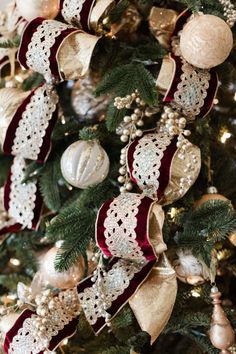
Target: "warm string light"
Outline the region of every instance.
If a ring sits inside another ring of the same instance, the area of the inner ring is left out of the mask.
[[[224,131],[220,137],[220,139],[221,143],[225,144],[226,142],[232,135],[229,131]]]
[[[12,264],[12,265],[17,267],[20,266],[21,263],[19,259],[13,258],[10,259],[10,264]]]
[[[192,297],[195,297],[196,298],[201,296],[198,290],[197,289],[193,289],[192,291],[191,289],[191,293]]]

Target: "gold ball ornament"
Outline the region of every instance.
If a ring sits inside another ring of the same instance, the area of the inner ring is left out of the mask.
[[[233,36],[231,30],[224,20],[214,15],[206,15],[196,14],[184,27],[180,37],[180,49],[182,55],[186,61],[196,67],[203,69],[209,69],[223,63],[229,55],[233,46]]]
[[[216,193],[207,193],[209,194],[204,194],[201,198],[194,203],[194,208],[202,206],[203,204],[211,200],[221,200],[226,202],[230,202],[229,201],[227,198],[220,194]]]
[[[84,274],[85,267],[84,260],[82,256],[79,257],[77,263],[73,265],[70,269],[62,273],[58,273],[55,268],[55,262],[56,258],[59,248],[57,247],[52,247],[41,259],[40,264],[39,271],[42,277],[42,279],[45,283],[49,283],[52,286],[59,289],[68,289],[72,288],[77,285],[77,284],[82,278]]]
[[[89,187],[100,183],[107,177],[109,170],[109,165],[110,165],[108,156],[105,151],[98,142],[94,141],[81,141],[76,142],[69,146],[62,156],[61,161],[61,168],[62,174],[66,181],[73,186],[81,189],[85,189]]]
[[[232,233],[229,237],[229,240],[232,244],[233,245],[236,247],[236,232]]]
[[[54,19],[58,14],[60,9],[59,6],[59,0],[16,0],[16,4],[19,12],[22,17],[28,21],[30,21],[37,17],[42,17],[46,19]]]

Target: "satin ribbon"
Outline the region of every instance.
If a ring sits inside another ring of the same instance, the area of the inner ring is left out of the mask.
[[[104,276],[103,293],[105,302],[109,303],[108,307],[106,311],[112,318],[117,314],[146,279],[159,256],[157,252],[161,252],[167,248],[162,239],[162,228],[164,216],[161,207],[156,204],[152,199],[145,196],[129,193],[125,193],[112,200],[105,202],[98,213],[96,225],[96,241],[103,254],[111,260],[106,270],[106,276]],[[95,333],[99,333],[106,325],[105,318],[99,311],[96,304],[96,289],[98,284],[89,277],[78,284],[77,288],[81,305],[83,308],[88,321],[91,325]],[[151,217],[160,218],[156,222],[155,235],[152,234],[150,228],[150,221]],[[155,205],[159,212],[154,208]],[[155,240],[151,239],[154,235]],[[162,212],[157,216],[160,211]]]

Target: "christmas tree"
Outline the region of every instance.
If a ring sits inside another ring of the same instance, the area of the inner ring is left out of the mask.
[[[2,353],[27,354],[59,353],[70,354],[172,354],[235,353],[236,303],[235,293],[236,261],[236,156],[235,152],[236,130],[236,63],[235,40],[236,4],[229,0],[179,0],[173,1],[151,0],[13,0],[0,13],[0,143],[1,147],[0,160],[0,328]]]

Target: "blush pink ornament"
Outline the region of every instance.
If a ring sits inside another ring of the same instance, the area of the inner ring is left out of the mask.
[[[77,284],[82,278],[84,274],[85,267],[84,260],[82,256],[79,257],[77,262],[70,268],[66,271],[61,273],[57,272],[55,268],[55,262],[56,258],[59,248],[57,247],[53,247],[41,258],[39,272],[41,276],[44,283],[47,283],[56,288],[61,289],[68,289],[72,288],[77,285]]]
[[[182,56],[187,62],[196,67],[203,69],[210,69],[224,62],[231,52],[233,45],[233,36],[231,30],[224,20],[214,15],[205,15],[197,14],[185,25],[180,36],[180,48]]]
[[[28,21],[30,21],[37,17],[42,17],[46,19],[54,19],[58,14],[60,9],[59,6],[59,0],[16,0],[16,4],[20,15],[25,19]]]

